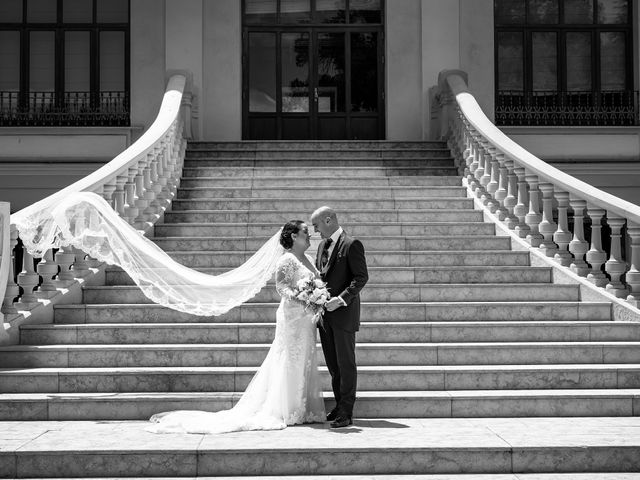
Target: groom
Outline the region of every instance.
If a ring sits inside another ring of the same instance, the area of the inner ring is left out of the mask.
[[[332,428],[345,427],[352,424],[352,414],[356,396],[357,375],[355,353],[355,332],[359,330],[360,316],[360,302],[359,293],[369,279],[363,245],[360,241],[347,235],[340,226],[334,210],[326,206],[318,209],[311,215],[311,221],[315,231],[320,233],[322,239],[316,256],[316,266],[320,272],[322,280],[326,282],[332,297],[326,305],[326,311],[323,316],[323,326],[320,330],[320,337],[325,359],[332,381],[332,388],[337,405],[327,416]]]

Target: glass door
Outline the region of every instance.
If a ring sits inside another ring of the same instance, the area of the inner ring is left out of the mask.
[[[296,140],[317,139],[384,139],[384,115],[383,66],[384,37],[380,1],[372,0],[364,3],[352,0],[348,16],[345,10],[334,2],[289,0],[281,0],[268,5],[264,2],[245,2],[243,40],[243,138]]]

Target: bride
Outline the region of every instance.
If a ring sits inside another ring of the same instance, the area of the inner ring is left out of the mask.
[[[245,430],[283,429],[286,425],[325,421],[325,414],[317,367],[315,314],[291,296],[299,279],[319,276],[313,263],[304,253],[310,247],[308,227],[301,221],[289,221],[253,255],[238,267],[219,275],[208,275],[186,267],[176,262],[165,252],[121,218],[101,196],[90,192],[75,192],[53,202],[42,201],[24,209],[11,217],[28,252],[35,257],[42,257],[53,248],[74,247],[103,262],[121,267],[148,298],[163,306],[195,315],[221,315],[256,295],[276,273],[276,288],[282,299],[277,311],[275,339],[265,359],[236,406],[229,410],[214,413],[201,411],[174,411],[154,415],[149,430],[156,432],[218,433]]]
[[[286,252],[278,260],[276,268],[276,288],[282,299],[276,314],[275,338],[265,359],[237,404],[232,409],[218,412],[191,411],[185,410],[161,413],[152,416],[150,420],[157,423],[146,430],[156,433],[184,432],[189,433],[219,433],[244,430],[262,430],[281,429],[288,425],[325,421],[325,413],[318,374],[316,350],[316,326],[313,312],[305,310],[304,304],[293,298],[296,284],[300,279],[318,277],[319,273],[305,251],[310,247],[308,227],[300,220],[285,223],[280,236],[280,243]]]

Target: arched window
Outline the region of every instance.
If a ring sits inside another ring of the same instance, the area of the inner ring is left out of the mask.
[[[636,123],[637,93],[633,91],[632,8],[630,0],[495,0],[496,116],[496,122],[501,125],[632,125]]]
[[[1,0],[0,5],[0,126],[129,126],[129,0]]]

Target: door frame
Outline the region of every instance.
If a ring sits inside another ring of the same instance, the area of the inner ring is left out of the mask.
[[[308,119],[308,134],[306,139],[313,140],[318,139],[318,126],[320,118],[345,118],[345,140],[352,139],[351,118],[377,118],[377,126],[376,139],[384,139],[386,130],[385,95],[385,26],[377,24],[324,24],[318,25],[302,24],[292,25],[243,25],[242,36],[242,139],[250,139],[250,118],[275,118],[276,126],[276,139],[280,140],[283,136],[282,119]],[[282,112],[282,77],[281,38],[282,33],[302,33],[309,32],[310,46],[309,77],[309,112],[302,113]],[[318,112],[317,100],[313,90],[318,87],[317,69],[318,65],[318,35],[324,33],[343,33],[345,37],[345,112]],[[276,112],[249,112],[249,34],[253,32],[275,33],[276,37]],[[351,33],[372,32],[377,33],[377,82],[378,86],[377,105],[377,112],[351,112]]]

